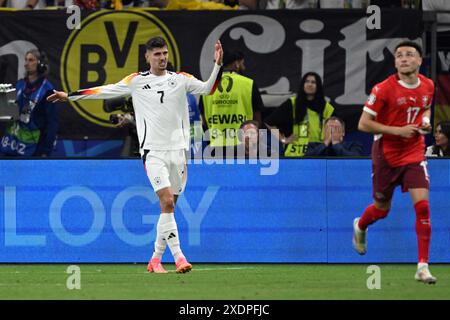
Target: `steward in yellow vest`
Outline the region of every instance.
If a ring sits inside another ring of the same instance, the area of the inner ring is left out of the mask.
[[[317,73],[310,72],[303,77],[297,95],[287,100],[264,120],[269,128],[280,130],[279,138],[285,147],[284,154],[285,157],[301,157],[305,155],[309,142],[324,142],[324,127],[325,121],[333,115],[334,108],[330,103],[326,101],[323,92],[321,77]]]
[[[238,74],[245,70],[244,59],[242,53],[230,53],[224,52],[224,69],[221,80],[214,94],[201,97],[199,105],[202,115],[203,121],[209,131],[210,147],[233,147],[240,144],[237,133],[242,123],[249,120],[254,120],[261,121],[261,109],[264,108],[261,96],[257,87],[252,79]]]

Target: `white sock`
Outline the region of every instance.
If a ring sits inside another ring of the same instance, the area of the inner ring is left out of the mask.
[[[171,214],[160,214],[160,216],[157,225],[157,232],[154,247],[154,252],[151,259],[156,258],[161,259],[164,253],[167,244],[163,236],[163,231],[161,227],[161,226],[171,220],[170,219],[169,215]]]
[[[166,216],[164,220],[165,223],[161,223],[161,228],[162,234],[173,256],[175,261],[184,256],[182,252],[180,247],[179,238],[176,221],[175,222],[174,213],[167,214],[160,214]]]
[[[420,269],[424,267],[428,268],[428,263],[418,263],[418,269]]]

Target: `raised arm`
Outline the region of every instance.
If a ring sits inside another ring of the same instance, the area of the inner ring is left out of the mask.
[[[62,102],[70,100],[74,101],[84,99],[108,99],[126,96],[131,94],[131,89],[130,85],[131,81],[138,73],[135,73],[125,78],[119,82],[115,84],[111,84],[87,89],[83,89],[73,92],[67,93],[63,91],[58,91],[54,90],[54,93],[47,98],[47,101],[52,102]]]
[[[187,88],[186,86],[187,91],[193,94],[197,94],[208,95],[213,93],[218,85],[221,78],[222,71],[221,64],[222,66],[223,51],[222,46],[219,40],[215,43],[215,52],[214,56],[215,58],[215,62],[213,70],[208,80],[204,82],[199,80],[194,77],[190,76],[187,82]]]

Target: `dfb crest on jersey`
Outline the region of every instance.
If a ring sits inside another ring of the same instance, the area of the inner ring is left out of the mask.
[[[168,82],[169,87],[174,88],[177,84],[176,80],[174,78],[170,78],[169,77]]]

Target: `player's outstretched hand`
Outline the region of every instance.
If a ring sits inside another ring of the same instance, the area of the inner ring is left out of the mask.
[[[419,129],[417,125],[415,124],[409,124],[401,128],[400,126],[398,129],[398,135],[404,138],[409,138],[419,132]]]
[[[51,95],[47,97],[47,101],[52,102],[61,102],[68,101],[68,95],[66,92],[53,90],[54,93]]]
[[[424,135],[429,134],[432,132],[432,128],[430,124],[426,124],[428,125],[422,126],[419,128],[419,133],[420,133]]]
[[[116,126],[121,128],[129,125],[133,123],[133,119],[134,119],[132,115],[130,114],[117,114],[118,122]]]
[[[215,60],[218,65],[222,65],[223,51],[222,46],[220,40],[218,40],[215,45]]]

